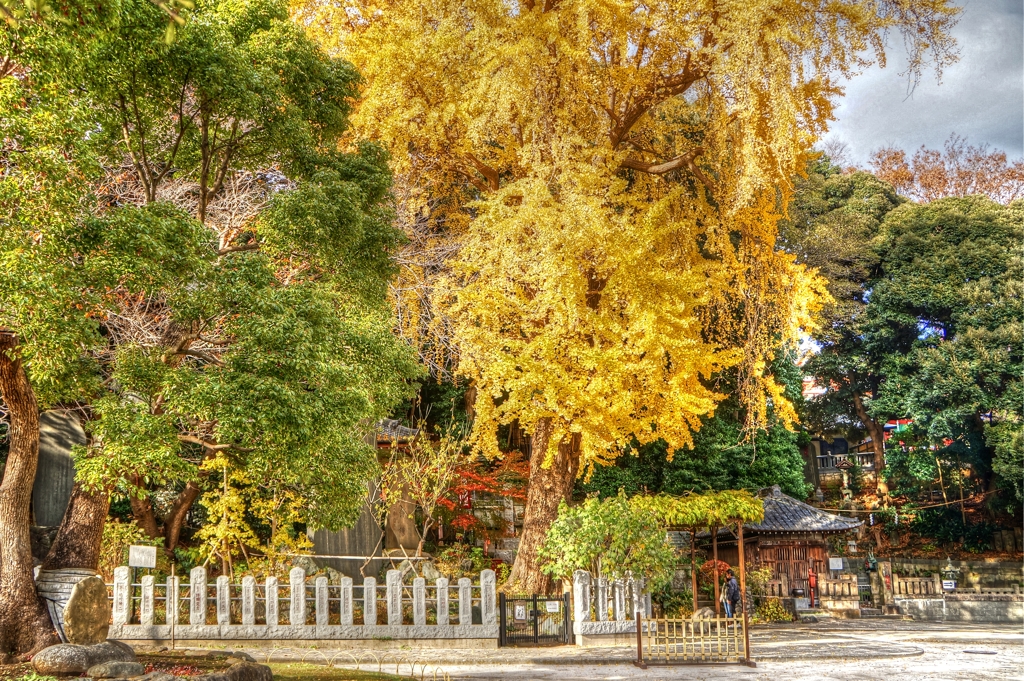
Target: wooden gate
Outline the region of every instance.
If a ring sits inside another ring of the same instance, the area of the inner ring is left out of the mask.
[[[652,665],[669,665],[735,663],[756,667],[749,655],[745,617],[719,617],[704,619],[643,619],[641,613],[636,613],[637,633],[637,658],[634,664],[644,669]]]
[[[803,589],[805,594],[809,595],[808,586],[808,573],[827,574],[827,557],[824,545],[809,545],[803,542],[773,542],[769,543],[762,541],[759,546],[759,561],[764,565],[771,567],[774,579],[780,579],[785,576],[790,588]]]

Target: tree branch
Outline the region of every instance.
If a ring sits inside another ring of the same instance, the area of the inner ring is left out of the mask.
[[[466,157],[473,165],[478,172],[483,175],[488,181],[489,189],[494,190],[499,189],[499,180],[498,171],[482,162],[472,153],[467,153]]]
[[[691,171],[705,186],[714,195],[715,189],[713,184],[695,164],[694,159],[704,153],[703,147],[696,147],[686,153],[663,163],[650,163],[630,158],[625,159],[619,167],[628,168],[655,175],[663,175],[669,172],[685,167]]]
[[[226,247],[218,250],[216,255],[221,256],[235,252],[250,251],[254,251],[260,249],[260,244],[256,242],[235,246]]]

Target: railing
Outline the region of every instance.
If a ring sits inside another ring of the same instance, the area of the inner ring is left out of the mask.
[[[736,662],[753,666],[747,648],[746,633],[743,617],[719,617],[704,619],[654,619],[644,620],[638,612],[635,623],[637,631],[637,658],[634,664],[644,670],[651,665]]]
[[[423,578],[415,578],[411,586],[402,583],[400,570],[388,570],[385,586],[378,586],[375,578],[367,577],[357,592],[351,578],[343,577],[338,584],[330,584],[324,576],[307,585],[304,569],[291,569],[286,594],[275,576],[258,585],[253,577],[244,577],[238,585],[225,576],[218,577],[214,586],[208,583],[205,568],[194,568],[186,585],[176,576],[159,585],[148,575],[137,585],[130,584],[129,567],[116,568],[113,586],[113,624],[109,636],[118,639],[266,639],[497,638],[496,585],[495,573],[489,569],[481,572],[479,586],[467,578],[459,579],[457,585],[442,577],[429,587]],[[473,624],[474,604],[479,606],[480,624]]]
[[[917,578],[901,577],[895,574],[893,576],[893,593],[895,597],[937,597],[943,594],[941,579],[938,575],[927,578]]]
[[[837,464],[842,461],[847,460],[857,463],[865,470],[873,470],[874,466],[874,453],[860,453],[852,452],[847,454],[829,454],[817,456],[817,465],[819,470],[837,470]]]
[[[650,616],[652,607],[650,594],[645,592],[645,583],[643,579],[631,579],[609,580],[603,577],[594,579],[588,571],[576,570],[573,581],[574,621],[578,623],[595,622],[624,622],[628,631],[634,631],[633,613],[642,612]]]

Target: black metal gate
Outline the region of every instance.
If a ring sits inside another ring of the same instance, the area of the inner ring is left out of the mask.
[[[499,593],[499,646],[528,646],[561,645],[570,643],[572,632],[569,592],[560,597],[534,596],[508,596]]]

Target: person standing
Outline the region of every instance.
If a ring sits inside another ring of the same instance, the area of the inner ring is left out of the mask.
[[[730,569],[726,571],[725,599],[726,613],[727,617],[735,617],[737,612],[740,599],[740,589],[733,571]]]

